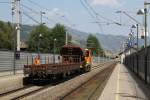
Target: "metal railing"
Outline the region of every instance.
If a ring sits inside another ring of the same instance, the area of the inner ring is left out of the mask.
[[[14,60],[14,54],[13,52],[9,51],[0,51],[0,72],[6,71],[10,71],[14,70],[15,67],[15,71],[16,70],[22,70],[24,65],[26,65],[33,64],[34,58],[38,55],[37,53],[33,53],[21,52],[20,55],[20,59],[18,59]],[[53,63],[53,54],[40,54],[40,59],[42,64],[44,64]],[[58,55],[55,55],[56,63],[59,62],[58,57]],[[14,66],[14,62],[15,60],[15,66]]]
[[[34,60],[34,58],[39,54],[37,53],[32,53],[24,52],[20,52],[20,59],[16,59],[14,60],[14,52],[10,51],[0,51],[0,76],[14,74],[14,72],[17,73],[21,73],[19,72],[24,73],[22,72],[24,65],[28,65],[33,64]],[[46,53],[48,54],[40,54],[41,65],[42,64],[47,64],[54,63],[53,60],[54,62],[53,58],[54,60],[54,55],[52,54]],[[108,57],[107,59],[102,57],[93,57],[93,61],[94,63],[98,63],[108,61]],[[62,57],[58,56],[60,55],[55,55],[55,62],[57,63],[61,63],[62,61]],[[81,58],[80,60],[79,57],[74,57],[73,61],[76,62],[80,62]],[[14,62],[15,60],[15,65],[14,67]]]

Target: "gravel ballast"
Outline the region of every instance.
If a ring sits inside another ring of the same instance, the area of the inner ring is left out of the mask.
[[[0,80],[0,94],[8,92],[14,90],[24,87],[23,84],[23,75],[11,75],[13,76],[9,76],[1,77]]]
[[[80,75],[74,78],[64,82],[55,86],[50,87],[39,92],[31,95],[21,99],[24,100],[58,100],[64,96],[78,87],[86,82],[91,78],[97,74],[103,69],[114,63],[115,62],[110,62],[112,63],[108,63],[101,67],[94,69],[90,72]]]

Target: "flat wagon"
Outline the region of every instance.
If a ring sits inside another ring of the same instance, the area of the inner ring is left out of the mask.
[[[64,76],[69,75],[72,73],[81,72],[85,72],[90,71],[91,67],[92,58],[91,51],[87,49],[85,50],[84,50],[77,46],[67,45],[66,45],[61,48],[60,53],[61,58],[62,58],[60,63],[46,64],[40,64],[40,57],[36,58],[34,64],[30,65],[24,65],[24,73],[25,77],[31,78],[34,79],[50,79],[54,77],[60,76]]]

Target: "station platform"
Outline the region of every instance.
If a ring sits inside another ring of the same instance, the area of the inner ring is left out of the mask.
[[[108,81],[108,82],[105,87],[101,95],[98,100],[150,100],[150,85],[145,84],[145,82],[137,77],[137,76],[123,65],[121,64],[117,64],[111,76]]]

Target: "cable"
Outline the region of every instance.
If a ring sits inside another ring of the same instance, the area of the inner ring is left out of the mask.
[[[106,20],[109,21],[110,21],[116,24],[120,24],[116,22],[111,19],[105,17],[96,12],[93,8],[94,7],[90,7],[92,6],[86,1],[88,0],[84,0],[85,2],[91,10],[95,15],[101,17],[101,18]]]
[[[12,2],[0,2],[0,3],[4,3],[8,4]]]
[[[40,22],[36,20],[25,12],[24,10],[23,13],[23,14],[38,24],[40,24]]]
[[[97,21],[97,17],[93,15],[91,11],[89,9],[84,3],[82,0],[80,0],[80,2],[82,5],[87,11],[92,18],[96,21]],[[97,23],[99,27],[101,32],[104,33],[103,30],[103,29],[100,23]]]
[[[88,8],[87,6],[86,8],[86,6],[82,0],[80,0],[80,2],[82,5],[87,11],[92,18],[95,19],[95,17]]]
[[[29,2],[35,5],[40,8],[42,8],[49,12],[51,12],[51,10],[46,8],[46,7],[43,6],[31,0],[28,0]],[[70,20],[64,15],[62,16],[60,15],[59,17],[63,17],[65,21],[68,21],[66,22],[72,26],[72,24]],[[58,15],[60,14],[56,14],[54,15]]]
[[[40,12],[36,11],[29,7],[25,5],[21,4],[22,6],[29,10],[38,15],[40,15]],[[54,23],[58,23],[57,22],[49,18],[49,17],[44,16],[42,17]]]
[[[35,5],[40,8],[42,8],[48,11],[52,11],[51,10],[46,8],[35,2],[30,0],[28,0],[29,2]]]
[[[22,6],[36,14],[40,14],[40,12],[36,11],[29,7],[23,4],[20,5]]]

